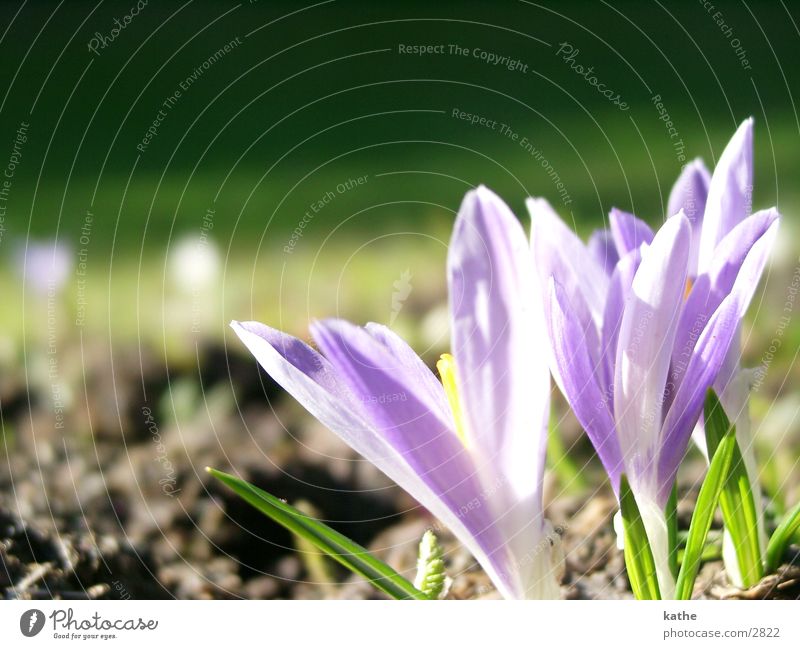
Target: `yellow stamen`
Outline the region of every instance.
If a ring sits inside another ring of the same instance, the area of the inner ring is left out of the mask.
[[[439,361],[437,362],[437,366],[442,382],[453,416],[457,435],[465,447],[468,446],[462,410],[456,380],[456,367],[454,357],[450,354],[442,354]]]
[[[687,300],[692,290],[693,286],[693,281],[691,278],[687,278],[685,287],[684,300],[685,301]]]

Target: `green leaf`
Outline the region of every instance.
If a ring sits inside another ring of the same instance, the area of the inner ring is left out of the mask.
[[[722,559],[722,548],[720,543],[712,542],[707,541],[703,548],[700,560],[701,563],[712,561],[717,561]],[[680,549],[678,555],[679,564],[682,564],[685,551],[686,550]]]
[[[720,496],[720,504],[726,529],[730,533],[735,549],[743,584],[747,587],[754,585],[763,577],[763,568],[758,533],[756,508],[752,490],[738,443],[734,449],[730,468]],[[730,422],[714,391],[710,389],[707,394],[704,410],[706,436],[709,458],[712,462],[715,453],[723,438],[732,430],[735,436],[735,428]]]
[[[620,506],[624,531],[624,557],[630,583],[636,599],[641,600],[660,600],[661,596],[658,584],[655,564],[647,534],[634,496],[630,489],[627,478],[623,473],[621,477],[620,490]]]
[[[736,445],[735,431],[731,429],[717,446],[706,476],[700,490],[690,524],[683,560],[676,584],[676,599],[681,600],[690,599],[715,511],[729,472]]]
[[[324,524],[306,515],[266,492],[236,477],[207,467],[209,473],[231,489],[248,503],[291,532],[305,539],[350,570],[369,580],[373,585],[395,599],[413,599],[428,600],[427,596],[389,566],[369,554],[367,550]]]
[[[666,507],[666,518],[668,537],[669,559],[669,566],[674,578],[678,577],[678,530],[677,507],[677,481],[673,486]]]
[[[800,501],[794,508],[785,514],[769,541],[766,554],[766,569],[768,573],[772,573],[778,568],[787,548],[796,532],[800,529]]]
[[[704,408],[705,433],[709,458],[713,458],[718,445],[733,427],[730,422],[716,394],[712,388],[707,391]]]
[[[315,545],[303,536],[295,534],[293,536],[296,550],[299,554],[309,578],[316,584],[320,591],[332,593],[337,580],[331,570],[331,560],[326,554],[320,553]],[[312,518],[317,517],[319,514],[310,502],[303,500],[294,502],[294,507],[305,516]]]
[[[551,410],[546,456],[551,470],[558,478],[562,490],[572,493],[583,493],[588,487],[582,468],[573,460],[571,455],[565,447],[555,412]]]

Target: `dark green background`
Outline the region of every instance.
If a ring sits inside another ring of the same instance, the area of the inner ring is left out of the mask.
[[[261,236],[279,248],[313,199],[348,176],[370,174],[366,188],[346,195],[306,235],[327,236],[336,224],[367,206],[373,209],[353,219],[355,227],[388,232],[436,218],[457,206],[466,184],[440,175],[417,174],[373,178],[378,173],[413,170],[446,174],[471,184],[483,182],[498,190],[520,213],[526,193],[559,198],[548,177],[522,149],[497,134],[451,118],[453,106],[508,123],[539,146],[562,178],[573,200],[566,210],[578,221],[599,222],[613,203],[658,219],[679,165],[650,97],[661,94],[690,155],[714,160],[737,125],[747,115],[755,115],[758,170],[755,205],[778,203],[782,209],[796,204],[798,123],[794,97],[799,84],[797,10],[779,2],[715,3],[746,50],[753,70],[743,70],[729,42],[701,3],[611,2],[528,3],[524,2],[328,2],[304,11],[297,3],[151,2],[99,57],[86,50],[94,31],[107,34],[134,2],[61,3],[2,4],[2,25],[14,18],[1,45],[0,87],[8,93],[0,115],[0,133],[9,151],[15,129],[23,119],[31,124],[23,163],[16,176],[6,225],[9,235],[53,236],[76,240],[87,207],[100,217],[93,237],[108,245],[116,234],[118,255],[164,245],[171,231],[196,230],[218,192],[215,234],[224,245],[247,249]],[[169,113],[147,152],[140,156],[135,148],[164,100],[193,69],[237,35],[243,44],[211,67]],[[457,43],[519,58],[530,66],[528,74],[492,67],[471,57],[399,55],[398,44]],[[578,63],[594,66],[596,75],[632,106],[626,113],[616,109],[554,54],[562,40],[580,48]],[[423,201],[386,209],[373,206],[396,201]]]

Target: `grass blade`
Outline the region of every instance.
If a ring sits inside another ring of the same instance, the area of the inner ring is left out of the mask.
[[[766,554],[766,569],[768,573],[772,573],[778,568],[787,548],[796,532],[800,529],[800,501],[793,509],[785,514],[769,541]]]
[[[624,535],[624,557],[630,583],[636,599],[641,600],[661,600],[657,578],[655,564],[646,531],[634,496],[630,489],[627,478],[623,473],[621,477],[620,492],[620,507],[623,521]]]
[[[677,507],[677,482],[673,485],[666,508],[666,519],[668,535],[669,561],[670,570],[675,579],[678,575],[678,530]]]
[[[551,411],[546,455],[549,467],[556,476],[562,489],[571,493],[583,493],[588,487],[584,474],[565,447],[555,412]]]
[[[395,599],[415,599],[428,600],[427,596],[389,566],[369,554],[367,550],[331,528],[301,512],[268,493],[234,476],[207,467],[207,471],[251,505],[294,534],[303,538],[350,570],[369,580],[373,585]]]
[[[756,509],[752,490],[738,443],[734,449],[730,469],[720,496],[720,504],[726,529],[730,534],[735,548],[741,576],[745,587],[752,586],[764,576],[758,534]],[[724,436],[730,431],[735,432],[735,428],[730,422],[713,390],[708,390],[704,410],[706,436],[709,458],[712,462],[715,453]]]
[[[691,521],[682,563],[676,584],[676,599],[681,600],[690,599],[714,514],[730,468],[736,446],[735,431],[731,429],[717,446],[706,476],[701,487]]]

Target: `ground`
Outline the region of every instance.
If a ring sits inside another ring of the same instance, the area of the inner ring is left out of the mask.
[[[375,589],[315,554],[215,482],[203,470],[206,465],[237,472],[246,479],[320,517],[409,576],[413,575],[417,541],[436,522],[403,492],[311,418],[244,356],[229,356],[220,348],[204,349],[201,387],[189,379],[198,372],[189,365],[161,373],[155,354],[116,354],[113,379],[102,352],[85,356],[92,384],[74,401],[62,428],[55,427],[49,400],[8,377],[0,385],[7,461],[0,464],[0,591],[6,598],[379,598]],[[567,557],[561,592],[567,599],[632,598],[611,523],[615,499],[605,485],[591,495],[566,492],[551,472],[547,481],[548,517],[562,534]],[[706,598],[800,598],[800,565],[794,548],[796,565],[788,564],[745,593],[730,587],[719,559],[704,564],[694,596]],[[439,532],[452,584],[448,598],[497,598],[497,593],[471,557],[445,529]],[[684,490],[679,511],[683,528],[687,525],[694,493]]]

